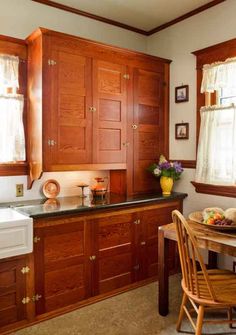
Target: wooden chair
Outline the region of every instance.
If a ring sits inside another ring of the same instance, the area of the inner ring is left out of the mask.
[[[182,282],[183,296],[176,328],[177,331],[180,331],[182,321],[185,313],[186,314],[195,331],[195,335],[201,335],[203,322],[214,323],[228,323],[232,329],[232,325],[236,320],[232,320],[232,308],[236,306],[236,274],[230,271],[217,269],[211,270],[207,270],[198,249],[197,240],[187,221],[179,211],[175,210],[172,213],[173,221],[176,225],[178,245],[182,274]],[[204,311],[211,309],[226,309],[228,313],[228,320],[204,320]],[[191,315],[194,310],[197,314],[197,320],[195,325]],[[193,307],[190,311],[187,307],[189,301]],[[197,261],[199,264],[201,271],[197,271]]]

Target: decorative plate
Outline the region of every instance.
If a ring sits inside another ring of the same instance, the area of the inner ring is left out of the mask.
[[[47,180],[43,185],[43,186],[42,190],[44,195],[48,198],[54,198],[58,195],[60,191],[60,187],[59,183],[55,180],[53,179],[49,179],[51,180]]]
[[[201,211],[197,211],[189,214],[189,219],[192,221],[196,222],[213,229],[218,230],[224,231],[225,230],[236,230],[236,224],[234,223],[231,224],[233,225],[227,225],[223,226],[210,224],[205,223],[203,219],[203,215]]]

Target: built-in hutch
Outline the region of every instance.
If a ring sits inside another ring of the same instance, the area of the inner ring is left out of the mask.
[[[146,170],[148,165],[156,161],[161,153],[168,155],[168,124],[169,60],[143,54],[40,28],[27,38],[28,61],[27,84],[27,151],[29,175],[29,186],[46,171],[97,170],[110,170],[110,191],[124,197],[133,196],[133,202],[122,201],[116,206],[99,206],[85,211],[84,207],[71,211],[47,211],[43,206],[41,214],[30,215],[34,218],[34,249],[32,254],[0,260],[0,334],[59,314],[78,307],[138,286],[158,278],[157,254],[158,234],[158,226],[171,222],[171,212],[175,209],[182,210],[183,195],[179,194],[167,198],[144,195],[159,191],[159,183]],[[176,271],[176,246],[172,243],[168,263],[171,270]],[[137,201],[138,197],[143,194],[142,201]]]

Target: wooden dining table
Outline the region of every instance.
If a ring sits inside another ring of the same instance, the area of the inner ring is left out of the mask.
[[[192,221],[188,221],[196,236],[199,248],[208,250],[208,264],[209,268],[213,268],[217,267],[217,254],[222,254],[231,256],[236,257],[236,230],[217,230],[213,228],[210,228],[205,225]],[[166,225],[159,227],[158,236],[158,266],[159,290],[158,294],[159,312],[160,315],[165,316],[168,314],[169,302],[169,268],[168,261],[169,257],[168,254],[170,249],[169,248],[170,241],[177,241],[177,236],[174,222]]]

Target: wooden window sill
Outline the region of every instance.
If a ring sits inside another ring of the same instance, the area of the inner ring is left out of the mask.
[[[22,163],[2,164],[0,164],[0,176],[12,176],[23,175],[27,175],[28,173],[28,165],[26,162],[22,162]]]
[[[224,186],[208,184],[199,183],[192,181],[191,182],[195,188],[195,190],[197,193],[201,193],[215,195],[219,196],[232,197],[236,197],[236,186]]]

